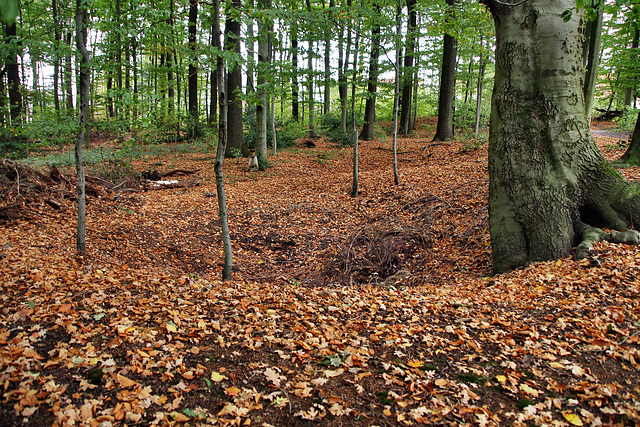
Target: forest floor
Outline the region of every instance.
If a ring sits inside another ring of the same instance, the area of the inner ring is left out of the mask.
[[[142,156],[132,163],[137,171],[199,170],[190,179],[199,180],[199,186],[136,192],[97,190],[88,197],[87,254],[75,254],[76,214],[71,171],[62,169],[63,177],[36,176],[7,161],[0,177],[0,284],[0,425],[255,425],[260,426],[353,425],[637,425],[640,421],[640,247],[598,243],[591,258],[577,262],[572,257],[540,263],[502,275],[492,276],[487,204],[487,143],[462,138],[450,143],[431,143],[434,121],[423,121],[416,135],[398,140],[400,185],[393,185],[391,139],[360,143],[360,194],[352,198],[351,151],[319,139],[311,149],[302,141],[270,158],[271,167],[263,172],[248,172],[245,159],[225,159],[226,188],[234,255],[233,281],[220,283],[222,253],[212,151]],[[619,158],[625,147],[617,138],[596,138],[607,159]],[[630,180],[640,180],[638,167],[622,171]]]

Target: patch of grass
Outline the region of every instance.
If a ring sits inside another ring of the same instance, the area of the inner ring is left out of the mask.
[[[390,405],[394,402],[388,397],[388,392],[384,391],[382,392],[376,392],[376,396],[380,401],[382,404],[386,405]]]
[[[482,385],[486,383],[488,379],[484,376],[478,376],[474,374],[468,373],[463,373],[458,375],[458,379],[462,382],[467,383],[472,383],[480,385]]]
[[[528,406],[532,405],[532,403],[529,399],[525,398],[523,398],[519,400],[515,404],[518,409],[522,410]]]

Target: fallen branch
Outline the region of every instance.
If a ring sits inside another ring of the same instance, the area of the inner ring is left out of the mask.
[[[199,169],[193,170],[179,169],[175,169],[164,173],[161,173],[160,176],[162,178],[168,177],[176,175],[191,175],[196,173],[199,172]]]
[[[380,147],[376,147],[376,149],[386,151],[393,151],[393,149]],[[405,154],[413,152],[414,151],[397,151],[397,154]]]
[[[182,181],[178,180],[165,181],[161,180],[159,181],[155,181],[147,180],[143,181],[143,186],[144,190],[158,190],[180,188],[185,188],[198,186],[202,183],[200,179],[196,179],[192,180],[186,180]]]

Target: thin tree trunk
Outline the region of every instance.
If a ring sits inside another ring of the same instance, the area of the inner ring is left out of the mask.
[[[61,33],[57,7],[57,0],[52,0],[52,15],[54,27],[54,35],[53,58],[53,65],[54,69],[53,76],[53,85],[54,107],[58,114],[60,111],[59,81],[60,73],[60,53]]]
[[[253,94],[256,90],[254,82],[255,69],[254,71],[255,55],[255,46],[254,23],[254,19],[251,19],[247,24],[247,39],[245,40],[245,44],[247,52],[246,81],[246,87],[245,89],[247,94]],[[250,11],[254,9],[254,0],[247,0],[245,7]]]
[[[13,46],[19,46],[20,44],[17,40],[17,32],[16,23],[14,20],[13,24],[6,26],[6,32],[5,43],[8,47],[9,54],[5,60],[5,65],[7,77],[9,93],[10,115],[12,126],[18,126],[21,124],[22,106],[22,95],[20,91],[20,75],[17,57],[18,53]]]
[[[483,82],[486,65],[483,57],[483,53],[481,51],[479,61],[479,68],[477,84],[476,101],[475,123],[474,128],[474,134],[477,135],[479,134],[480,121],[481,115],[482,95],[483,87]],[[481,49],[482,47],[483,41],[481,37]]]
[[[400,97],[400,74],[401,46],[401,41],[402,33],[401,35],[402,16],[401,18],[402,5],[401,0],[398,0],[396,19],[396,33],[395,48],[396,52],[395,73],[394,98],[394,102],[393,121],[394,125],[393,140],[393,165],[394,181],[395,185],[399,184],[398,162],[397,155],[398,118]]]
[[[258,68],[257,72],[258,96],[258,101],[256,105],[256,154],[258,158],[261,169],[267,160],[267,97],[265,86],[267,82],[267,68],[269,64],[269,31],[267,23],[263,17],[258,23]],[[268,8],[268,0],[258,0],[259,7],[264,11]]]
[[[292,114],[293,118],[296,122],[300,121],[299,108],[299,95],[298,68],[298,26],[296,22],[291,23],[291,39],[292,61]]]
[[[198,120],[199,109],[198,102],[198,70],[197,47],[197,29],[198,7],[198,0],[190,0],[189,17],[189,31],[188,44],[191,51],[191,57],[189,62],[188,97],[188,108],[192,123],[192,129],[194,129]],[[192,134],[191,137],[196,136]]]
[[[604,9],[600,2],[596,1],[593,6],[598,8],[597,12],[596,19],[590,23],[590,33],[588,39],[588,53],[585,59],[586,63],[586,69],[584,87],[585,111],[588,120],[590,121],[593,104],[594,95],[598,74],[600,53],[601,47],[603,15]]]
[[[231,151],[237,151],[247,158],[249,151],[244,141],[243,116],[242,100],[239,98],[242,91],[242,71],[239,63],[228,63],[227,86],[226,90],[227,112],[227,133],[226,156],[231,157],[235,154]],[[240,50],[241,27],[240,22],[234,19],[229,12],[225,27],[225,49],[227,52],[239,54]],[[230,7],[239,11],[242,5],[240,0],[233,0]]]
[[[86,253],[85,233],[86,235],[86,210],[85,181],[82,149],[88,122],[89,106],[90,77],[89,54],[86,47],[87,34],[86,21],[87,23],[85,0],[76,0],[76,43],[81,56],[79,83],[80,87],[79,100],[80,98],[80,112],[79,129],[76,141],[75,148],[77,179],[78,220],[76,250],[81,253]]]
[[[218,74],[216,69],[212,66],[210,74],[210,78],[211,94],[209,116],[208,123],[212,124],[216,121],[216,117],[218,112],[218,85],[217,76]],[[215,37],[219,37],[219,34],[216,34],[214,26],[212,23],[211,30],[211,45],[215,47]]]
[[[174,16],[174,0],[170,0],[170,13],[169,17],[170,33],[170,39],[171,47],[167,53],[167,60],[166,65],[168,69],[167,71],[168,97],[168,111],[171,116],[174,116],[175,112],[176,84],[174,77],[174,70],[176,62],[174,51],[172,50],[175,45]]]
[[[75,108],[73,99],[72,80],[72,58],[71,53],[72,37],[73,35],[71,31],[66,32],[66,43],[69,48],[65,60],[64,84],[66,89],[66,106],[68,110],[74,110]]]
[[[330,111],[331,99],[331,69],[330,64],[332,31],[326,29],[324,44],[325,49],[324,52],[324,93],[323,114],[327,115]],[[329,5],[330,12],[334,6],[334,0],[330,0]]]
[[[633,83],[630,87],[626,88],[625,93],[624,103],[625,107],[631,107],[633,99],[635,101],[637,76],[633,76]],[[640,38],[640,28],[636,27],[634,31],[634,34],[631,45],[631,51],[632,58],[637,64],[638,60],[638,50]]]
[[[225,84],[224,71],[225,67],[222,55],[218,55],[216,63],[217,70],[218,93],[220,116],[219,121],[218,143],[215,166],[216,184],[219,213],[221,228],[221,236],[223,244],[224,258],[222,274],[222,280],[227,281],[231,279],[232,266],[233,256],[229,229],[223,169],[223,163],[226,151],[227,135],[227,89]],[[213,0],[214,10],[213,17],[214,34],[214,44],[221,52],[220,27],[219,19],[220,13],[219,0]]]
[[[117,89],[118,91],[116,96],[115,111],[115,115],[118,120],[122,121],[121,111],[120,110],[122,106],[122,91],[123,87],[122,68],[122,41],[120,27],[120,0],[115,0],[115,10],[116,14],[115,17],[116,23],[115,21],[116,49],[116,55],[115,60],[117,84]],[[121,129],[118,125],[118,133],[121,134]],[[122,135],[120,135],[120,139],[122,140]]]
[[[309,109],[308,113],[309,123],[308,121],[309,131],[309,137],[316,138],[314,118],[315,120],[315,107],[314,84],[313,57],[313,41],[309,40],[307,57],[308,61],[308,79],[307,83],[308,87]]]
[[[358,132],[356,127],[355,110],[355,97],[357,76],[358,62],[359,30],[356,30],[354,45],[354,50],[353,69],[351,89],[351,111],[352,109],[351,123],[353,147],[353,176],[352,191],[351,193],[354,198],[359,194],[359,162],[358,143],[359,145]]]

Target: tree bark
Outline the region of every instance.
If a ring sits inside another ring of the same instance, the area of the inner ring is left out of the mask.
[[[76,248],[79,253],[86,253],[85,235],[86,225],[86,211],[85,180],[82,149],[88,122],[89,106],[90,78],[89,54],[86,47],[87,33],[86,4],[85,0],[76,0],[76,44],[81,56],[80,70],[79,75],[79,90],[80,108],[79,131],[76,139],[75,150],[77,178],[77,188],[78,218]]]
[[[66,43],[69,48],[68,53],[65,58],[65,72],[63,73],[65,90],[66,90],[66,106],[68,110],[74,110],[73,92],[72,85],[72,57],[70,53],[71,49],[72,41],[72,31],[68,31],[66,34]]]
[[[20,49],[17,34],[16,22],[14,21],[11,25],[7,25],[6,30],[5,43],[8,47],[8,55],[5,60],[5,65],[7,77],[9,93],[10,115],[12,125],[16,126],[20,125],[20,119],[22,112],[22,95],[20,89],[20,76],[17,58]]]
[[[226,157],[233,157],[234,153],[236,149],[243,156],[249,156],[249,151],[244,141],[243,116],[242,102],[240,98],[242,91],[242,71],[240,65],[236,63],[231,62],[227,64],[228,69],[227,78],[226,96],[227,116],[227,130]],[[240,47],[241,25],[239,21],[233,18],[229,12],[225,27],[225,50],[231,53],[240,54]],[[242,6],[240,0],[233,0],[230,7],[239,10]]]
[[[364,123],[363,128],[358,139],[369,141],[374,139],[375,109],[378,78],[378,62],[380,51],[381,28],[377,17],[380,13],[380,8],[378,4],[374,4],[376,20],[373,24],[371,35],[372,48],[369,65],[369,72],[367,88],[367,97],[365,107]]]
[[[268,25],[264,17],[258,23],[258,58],[257,81],[258,101],[256,105],[256,154],[259,159],[265,159],[258,164],[263,166],[267,156],[267,98],[265,86],[267,82],[267,68],[269,64],[269,36]],[[258,0],[259,7],[264,10],[268,8],[268,0]]]
[[[593,103],[594,94],[598,75],[600,54],[601,48],[602,30],[604,7],[595,1],[593,7],[598,7],[596,19],[589,24],[589,30],[587,54],[583,61],[586,63],[586,68],[584,86],[585,112],[588,120],[590,121]]]
[[[300,119],[299,110],[299,93],[298,70],[298,26],[295,21],[291,26],[290,32],[291,36],[292,64],[292,114],[293,118],[297,123]]]
[[[436,131],[433,141],[448,141],[453,139],[453,105],[455,89],[455,79],[457,48],[457,41],[453,36],[448,33],[444,35],[443,52],[443,56],[440,80],[438,112],[438,119]],[[453,19],[453,11],[452,9],[455,4],[455,0],[445,0],[450,9],[451,7],[449,19]]]
[[[219,121],[218,144],[215,165],[216,184],[220,223],[221,225],[221,237],[223,244],[224,258],[222,274],[222,280],[227,281],[231,279],[232,265],[232,249],[229,228],[223,170],[223,162],[225,157],[227,140],[227,119],[228,115],[227,106],[227,100],[224,73],[224,60],[222,55],[218,55],[216,63],[216,68],[218,87],[218,95],[220,116]],[[213,20],[214,34],[213,41],[218,50],[221,51],[220,30],[219,18],[220,14],[219,0],[214,0],[214,7]]]
[[[412,99],[412,94],[414,70],[414,61],[416,42],[417,19],[416,0],[406,0],[408,12],[407,46],[404,58],[401,99],[400,126],[400,132],[406,137],[410,130],[410,126]]]
[[[198,106],[198,70],[197,47],[197,28],[198,6],[198,0],[190,0],[189,16],[188,43],[191,53],[188,70],[189,75],[188,80],[188,107],[192,122],[192,126],[195,126],[198,120],[199,109]]]
[[[331,86],[331,68],[330,64],[331,56],[331,42],[333,33],[330,29],[325,30],[324,51],[324,89],[323,110],[323,114],[327,115],[330,111],[331,97],[330,98],[331,92],[330,88]],[[330,0],[329,5],[329,12],[331,14],[334,7],[334,0]]]
[[[591,137],[584,109],[581,34],[578,27],[583,17],[581,12],[575,12],[566,24],[560,14],[576,5],[574,0],[560,0],[553,2],[534,0],[508,5],[501,1],[485,0],[493,15],[496,27],[496,72],[492,103],[489,149],[489,215],[492,243],[494,272],[501,273],[534,262],[567,256],[591,226],[601,226],[621,230],[640,221],[640,200],[635,189],[603,158]]]
[[[56,112],[60,112],[59,86],[60,66],[60,59],[59,55],[61,38],[60,22],[58,16],[57,0],[52,0],[52,14],[54,29],[53,63],[54,70],[53,73],[53,84],[54,106]]]

